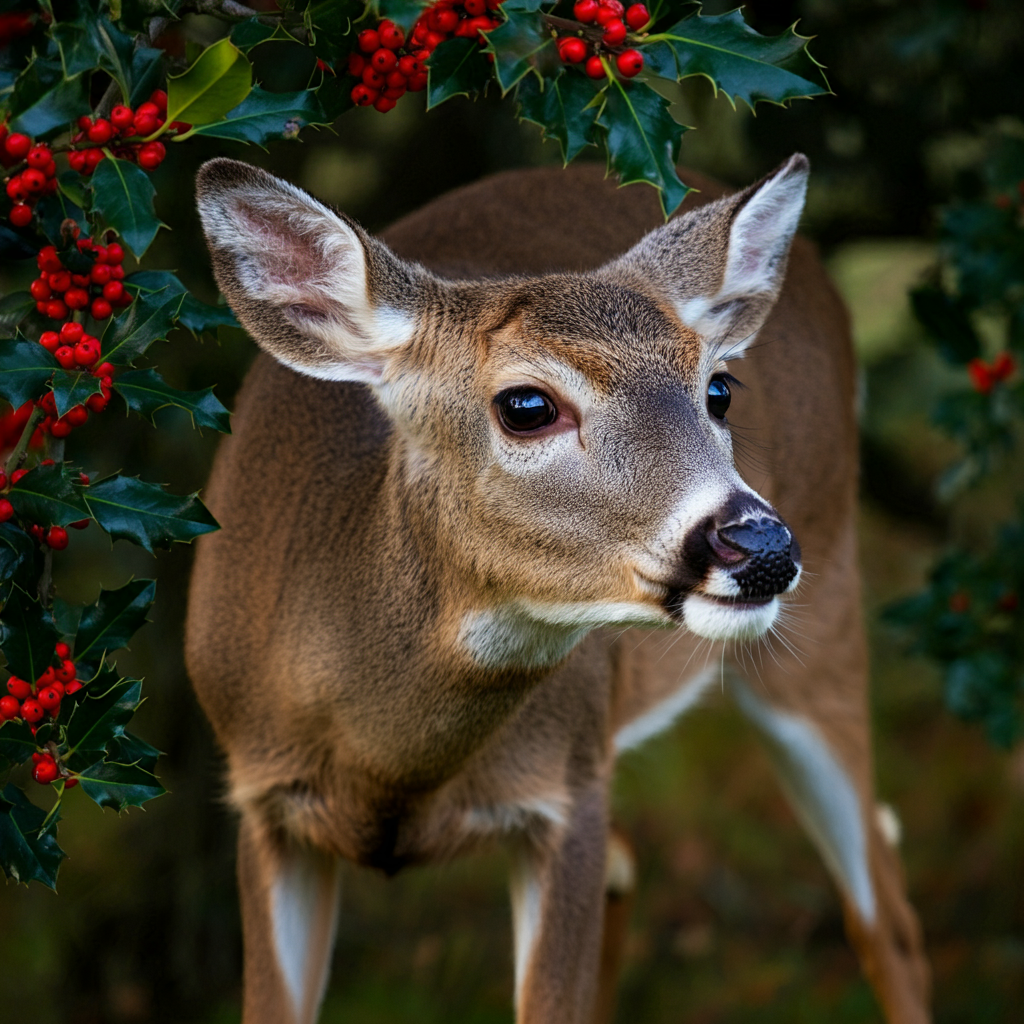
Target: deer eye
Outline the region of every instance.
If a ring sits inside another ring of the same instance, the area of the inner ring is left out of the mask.
[[[530,432],[551,424],[557,417],[558,411],[554,403],[547,395],[533,388],[512,388],[502,392],[494,399],[500,420],[507,429],[516,433]]]
[[[727,381],[723,375],[716,375],[709,381],[707,396],[707,405],[709,413],[717,419],[723,419],[731,403],[731,393]]]

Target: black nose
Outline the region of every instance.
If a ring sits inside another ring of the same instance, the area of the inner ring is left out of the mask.
[[[740,563],[729,572],[740,589],[742,596],[749,599],[766,599],[783,592],[798,573],[796,562],[799,557],[799,551],[788,528],[777,519],[761,516],[718,527],[716,531],[718,543],[712,545],[726,564]]]

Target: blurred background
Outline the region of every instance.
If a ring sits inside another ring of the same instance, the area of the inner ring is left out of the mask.
[[[836,94],[783,109],[735,110],[702,79],[691,79],[672,94],[677,119],[698,129],[684,136],[681,162],[739,186],[754,180],[797,149],[811,156],[813,175],[803,230],[815,239],[850,306],[863,377],[862,559],[873,656],[873,701],[879,794],[899,815],[911,898],[921,917],[934,972],[936,1020],[945,1024],[1024,1020],[1024,747],[1000,752],[944,710],[938,672],[880,619],[880,609],[920,588],[933,561],[952,543],[981,544],[1007,515],[1023,472],[1019,459],[955,505],[937,501],[934,481],[956,450],[929,422],[930,406],[965,377],[942,363],[914,321],[906,295],[937,260],[936,208],[982,192],[981,160],[992,132],[1024,133],[1024,13],[1018,0],[754,0],[745,11],[757,30],[777,33],[798,19]],[[66,800],[60,894],[8,884],[0,896],[0,1023],[125,1024],[150,1021],[225,1024],[239,1020],[240,934],[234,883],[234,821],[222,803],[219,756],[189,688],[180,650],[191,551],[183,546],[154,558],[122,542],[112,548],[95,528],[78,537],[56,568],[60,595],[85,602],[136,575],[160,580],[153,620],[119,659],[121,670],[145,677],[148,699],[132,727],[167,753],[158,770],[170,794],[119,819],[83,798]],[[635,842],[641,875],[617,1017],[620,1022],[867,1024],[882,1019],[845,939],[834,889],[773,781],[766,757],[732,709],[714,700],[622,763],[615,799],[616,818]],[[203,299],[216,300],[193,206],[192,179],[199,162],[223,152],[258,163],[338,205],[374,231],[444,191],[499,169],[559,161],[558,151],[495,96],[475,103],[460,98],[426,114],[419,93],[385,116],[368,109],[347,113],[336,126],[266,152],[193,138],[154,173],[158,211],[176,230],[161,232],[146,263],[176,271]],[[386,879],[355,869],[345,871],[340,931],[323,1021],[355,1024],[511,1021],[512,980],[510,919],[502,860],[497,856]],[[178,492],[202,488],[217,444],[166,409],[158,432],[137,418],[96,417],[69,442],[69,452],[103,452],[88,472],[143,469]],[[255,351],[243,333],[224,329],[217,340],[177,335],[153,355],[170,384],[191,389],[213,384],[228,407]],[[276,90],[300,88],[310,72],[306,50],[277,42],[251,53],[264,86]]]

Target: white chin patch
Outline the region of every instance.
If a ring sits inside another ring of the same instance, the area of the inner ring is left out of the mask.
[[[779,602],[777,597],[764,604],[729,603],[692,593],[685,599],[682,610],[685,625],[691,632],[711,640],[749,640],[758,638],[769,630],[775,621],[779,611]]]

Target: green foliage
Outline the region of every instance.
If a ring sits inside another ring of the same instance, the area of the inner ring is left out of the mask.
[[[936,268],[932,281],[911,292],[914,312],[940,354],[951,364],[967,368],[970,384],[942,397],[933,412],[934,422],[960,443],[962,456],[941,476],[939,492],[949,498],[978,482],[1002,463],[1019,439],[1024,416],[1024,385],[1019,372],[1024,348],[1024,232],[1024,139],[1012,135],[993,138],[986,167],[988,195],[952,206],[943,213],[942,228],[947,268]],[[1019,596],[1024,592],[1024,502],[1015,520],[1005,525],[989,550],[981,554],[955,549],[934,568],[927,590],[891,608],[890,619],[903,627],[912,638],[914,649],[935,659],[944,670],[946,705],[960,718],[981,723],[993,743],[1007,748],[1024,733],[1024,622]],[[981,316],[1000,328],[1004,347],[987,363],[983,356]]]
[[[0,801],[0,861],[9,877],[53,886],[62,854],[54,838],[62,800],[77,787],[101,806],[124,810],[164,793],[154,773],[160,751],[124,730],[141,702],[141,681],[120,678],[110,659],[146,620],[156,592],[152,580],[136,580],[84,607],[67,603],[53,591],[52,563],[69,539],[59,528],[92,519],[113,539],[125,539],[149,551],[210,532],[218,526],[196,495],[173,495],[157,484],[119,473],[90,484],[65,450],[67,434],[104,409],[114,391],[132,413],[150,420],[167,405],[184,409],[197,427],[228,432],[230,414],[210,388],[182,390],[169,386],[155,366],[134,366],[180,326],[198,335],[238,324],[230,310],[198,300],[170,270],[143,266],[123,279],[130,300],[108,295],[117,315],[107,319],[77,297],[64,316],[101,341],[102,378],[83,365],[95,351],[39,345],[43,331],[62,327],[50,320],[51,299],[21,289],[0,299],[0,396],[22,411],[22,436],[9,445],[0,505],[0,646],[10,669],[38,691],[66,669],[58,642],[70,644],[77,677],[54,711],[32,728],[18,717],[0,724],[0,765],[5,769],[47,756],[58,769],[51,809],[44,813],[11,784]],[[49,18],[34,21],[31,36],[0,55],[0,121],[50,146],[55,165],[45,189],[14,217],[5,194],[0,192],[0,248],[9,260],[34,260],[47,243],[79,289],[95,281],[96,247],[118,240],[141,262],[162,229],[151,171],[197,136],[215,139],[229,152],[296,138],[308,127],[327,127],[353,106],[355,79],[346,72],[358,32],[389,17],[411,35],[426,6],[418,0],[323,0],[240,17],[236,9],[225,13],[220,37],[210,42],[210,22],[197,34],[191,6],[176,0],[87,0],[81,4],[43,5]],[[506,0],[483,30],[455,35],[434,47],[427,63],[426,107],[462,96],[476,98],[492,87],[514,99],[516,112],[558,143],[566,163],[590,146],[604,146],[610,168],[625,182],[645,182],[657,188],[668,216],[688,193],[674,170],[684,130],[649,80],[704,75],[733,98],[779,103],[828,91],[825,79],[795,32],[764,38],[747,26],[739,12],[708,18],[680,0],[653,5],[658,24],[601,53],[607,77],[594,79],[559,59],[555,36],[575,32],[597,45],[600,31],[574,22],[570,0]],[[253,79],[264,45],[306,49],[309,78],[278,92]],[[116,104],[160,106],[166,100],[166,117],[153,129],[91,134]],[[153,18],[168,18],[185,36],[185,60],[154,45]],[[640,49],[646,63],[642,78],[620,78],[613,56],[627,46]],[[4,167],[5,182],[18,172],[13,163]]]

